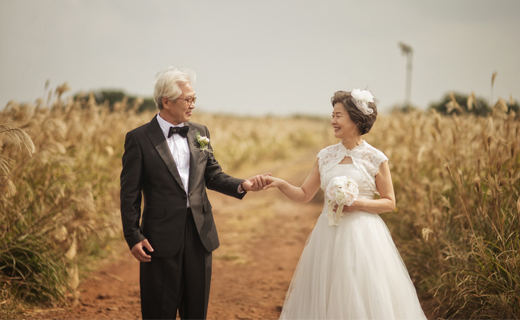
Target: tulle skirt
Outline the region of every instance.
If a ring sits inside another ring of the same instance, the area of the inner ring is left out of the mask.
[[[385,224],[379,215],[360,211],[347,214],[341,218],[339,226],[328,226],[327,214],[321,214],[315,227],[308,239],[295,272],[279,319],[426,319],[419,303],[415,289],[405,266]]]

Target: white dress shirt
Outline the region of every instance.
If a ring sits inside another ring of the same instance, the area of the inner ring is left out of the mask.
[[[187,139],[183,137],[179,134],[174,134],[168,138],[169,131],[170,127],[181,127],[185,126],[185,122],[178,125],[174,125],[170,123],[165,120],[157,113],[157,118],[158,122],[167,142],[169,148],[177,167],[180,176],[183,184],[184,190],[188,193],[189,176],[190,166],[190,152]],[[187,201],[187,206],[190,208],[189,197]]]

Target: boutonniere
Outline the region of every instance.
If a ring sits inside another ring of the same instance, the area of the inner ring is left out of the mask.
[[[210,139],[209,138],[205,136],[201,136],[199,132],[197,132],[197,135],[196,140],[198,144],[199,150],[203,151],[203,152],[207,151],[211,153],[212,153],[212,149],[211,151],[209,148]]]

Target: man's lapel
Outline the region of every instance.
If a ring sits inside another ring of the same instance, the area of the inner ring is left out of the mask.
[[[200,155],[200,151],[198,143],[196,139],[197,137],[197,130],[191,125],[187,135],[188,144],[190,152],[190,165],[189,184],[188,184],[190,191],[192,185],[196,178],[199,157]]]
[[[146,132],[153,145],[168,168],[170,172],[181,187],[184,189],[181,178],[179,174],[174,160],[163,133],[160,127],[156,117],[154,117],[150,123]]]

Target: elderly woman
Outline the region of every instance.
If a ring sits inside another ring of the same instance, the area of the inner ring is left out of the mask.
[[[336,136],[341,142],[321,150],[309,175],[301,187],[296,187],[283,180],[273,177],[266,177],[268,185],[264,189],[276,187],[293,201],[309,202],[320,187],[325,191],[325,206],[305,246],[286,297],[280,319],[425,319],[415,289],[404,264],[394,244],[388,229],[379,214],[391,211],[395,208],[395,197],[387,157],[362,139],[362,135],[369,132],[377,118],[377,109],[372,95],[369,91],[356,89],[351,92],[337,91],[332,98],[333,111],[331,122]],[[374,199],[374,194],[379,194],[379,199]]]

